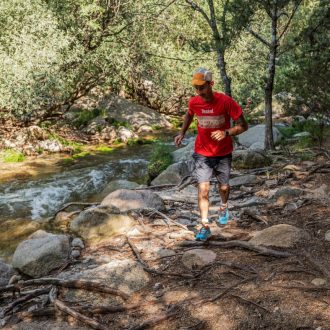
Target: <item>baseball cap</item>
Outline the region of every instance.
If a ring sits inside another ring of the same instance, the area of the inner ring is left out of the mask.
[[[207,82],[211,82],[212,80],[212,72],[204,68],[198,68],[194,73],[192,79],[192,85],[204,85],[206,81]]]

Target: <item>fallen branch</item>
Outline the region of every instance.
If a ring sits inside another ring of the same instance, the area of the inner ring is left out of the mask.
[[[258,215],[254,212],[250,211],[252,210],[246,209],[244,208],[242,211],[241,215],[245,215],[249,216],[254,219],[267,225],[268,225],[268,221],[262,217]]]
[[[13,310],[14,308],[15,307],[20,304],[28,301],[34,298],[44,294],[48,294],[49,293],[51,288],[49,287],[47,288],[37,289],[25,296],[20,297],[3,309],[2,314],[3,314],[2,317],[4,316]]]
[[[54,285],[69,288],[83,289],[89,291],[94,291],[111,294],[119,296],[125,300],[129,299],[129,295],[119,290],[111,288],[108,286],[95,281],[83,280],[84,279],[70,280],[63,280],[56,278],[41,278],[39,279],[28,280],[18,284],[20,287],[24,287],[34,285]]]
[[[272,313],[269,310],[262,306],[250,300],[244,298],[238,295],[232,294],[229,295],[231,296],[238,299],[243,301],[244,302],[249,303],[259,308],[260,308],[269,313]]]
[[[54,217],[60,212],[63,211],[70,206],[74,205],[77,206],[96,206],[100,204],[101,203],[91,203],[75,202],[71,202],[66,204],[62,207],[62,208],[55,212]]]
[[[161,216],[167,221],[172,224],[182,228],[188,231],[187,226],[185,226],[179,223],[174,220],[173,220],[167,216],[163,213],[155,209],[153,209],[154,213],[155,213]]]
[[[147,263],[143,260],[139,252],[133,242],[127,237],[127,241],[129,245],[133,251],[138,260],[142,266],[144,270],[150,273],[157,275],[180,277],[189,278],[194,278],[194,275],[190,274],[182,274],[169,272],[165,272],[159,271],[149,267]]]
[[[330,272],[326,267],[321,264],[307,252],[304,252],[303,254],[306,259],[316,268],[329,280],[330,280]]]
[[[223,248],[234,248],[236,247],[257,252],[262,255],[270,256],[274,257],[283,258],[294,256],[291,252],[278,251],[260,246],[257,246],[245,241],[235,240],[236,241],[219,242],[209,241],[205,242],[193,241],[186,241],[179,244],[180,247],[203,246],[215,246]]]
[[[57,308],[61,311],[72,316],[76,319],[86,324],[87,324],[94,329],[101,330],[106,330],[109,328],[92,319],[78,312],[77,312],[68,306],[63,302],[57,299],[57,289],[54,287],[49,294],[50,300],[54,305]]]

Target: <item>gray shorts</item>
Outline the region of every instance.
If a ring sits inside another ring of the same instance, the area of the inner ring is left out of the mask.
[[[194,152],[193,156],[195,168],[194,171],[194,176],[198,183],[207,182],[211,180],[213,174],[214,174],[218,182],[225,185],[229,184],[230,172],[231,171],[232,153],[224,156],[208,157],[195,153]]]

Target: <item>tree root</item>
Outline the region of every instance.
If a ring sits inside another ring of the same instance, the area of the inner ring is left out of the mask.
[[[235,240],[236,241],[219,242],[209,241],[205,242],[191,241],[185,241],[179,244],[179,246],[183,247],[202,246],[215,246],[223,248],[232,248],[236,247],[257,252],[262,255],[275,257],[280,258],[284,258],[293,256],[295,255],[289,252],[279,251],[278,251],[260,246],[257,246],[245,241]]]

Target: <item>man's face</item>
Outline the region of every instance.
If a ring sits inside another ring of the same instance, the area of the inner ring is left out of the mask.
[[[207,102],[211,101],[213,96],[212,90],[212,86],[211,82],[205,82],[205,84],[201,85],[194,85],[195,90],[197,95],[198,95],[204,99]]]

